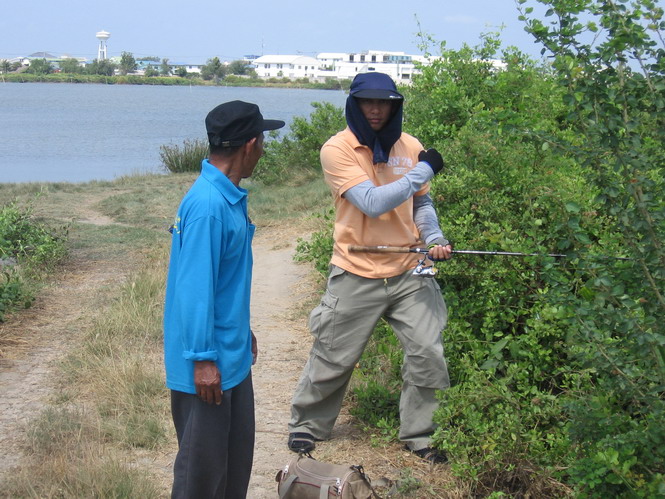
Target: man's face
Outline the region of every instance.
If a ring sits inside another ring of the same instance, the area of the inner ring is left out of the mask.
[[[392,110],[392,101],[381,99],[368,99],[358,98],[357,100],[361,111],[372,129],[377,132],[384,128],[391,116]]]

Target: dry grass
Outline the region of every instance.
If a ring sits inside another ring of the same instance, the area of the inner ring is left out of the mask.
[[[25,462],[2,486],[0,496],[9,498],[22,497],[49,498],[128,497],[157,498],[161,495],[146,471],[136,468],[128,460],[127,453],[108,444],[100,430],[101,422],[97,416],[80,408],[59,407],[46,409],[32,422],[24,452]]]
[[[144,259],[143,267],[118,289],[108,290],[102,300],[105,304],[95,310],[95,318],[81,340],[60,365],[54,404],[48,407],[30,424],[24,454],[26,458],[19,471],[1,487],[7,497],[161,497],[163,492],[146,468],[136,464],[141,449],[156,449],[169,442],[166,437],[170,423],[167,393],[164,389],[161,354],[161,304],[163,299],[165,251],[162,247]]]

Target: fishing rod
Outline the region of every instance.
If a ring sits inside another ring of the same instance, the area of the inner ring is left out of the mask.
[[[372,246],[350,245],[348,251],[355,252],[380,253],[411,253],[428,254],[430,250],[426,248],[416,248],[389,246]],[[552,254],[530,253],[495,251],[469,250],[452,250],[452,254],[482,255],[503,256],[536,257],[568,258],[568,255],[562,254]],[[623,257],[605,256],[601,258],[609,258],[619,260],[630,260],[630,258]]]

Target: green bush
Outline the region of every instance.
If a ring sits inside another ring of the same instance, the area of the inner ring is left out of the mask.
[[[3,268],[0,278],[0,322],[3,322],[6,314],[18,305],[22,303],[26,308],[30,306],[32,302],[32,295],[28,293],[16,270],[12,268],[5,270]]]
[[[478,495],[495,494],[558,496],[574,493],[583,497],[653,497],[665,495],[665,313],[665,204],[663,197],[665,178],[665,66],[657,31],[664,13],[650,2],[638,0],[630,7],[609,2],[592,2],[579,9],[565,3],[543,1],[561,21],[548,25],[531,20],[529,28],[555,55],[553,66],[540,66],[513,49],[503,51],[504,70],[488,62],[496,57],[497,39],[487,35],[480,47],[446,51],[405,89],[405,128],[429,147],[438,147],[447,162],[446,172],[433,180],[431,191],[444,231],[459,249],[497,250],[539,254],[564,253],[566,258],[535,256],[521,258],[457,255],[452,261],[438,264],[438,277],[451,313],[444,336],[452,386],[442,393],[435,444],[450,454],[453,471]],[[390,401],[399,383],[399,348],[392,334],[379,334],[380,351],[370,345],[363,358],[352,400],[359,418],[383,428],[396,421],[384,415],[372,418],[370,406],[379,395]],[[298,247],[302,258],[310,258],[324,273],[331,254],[331,224]],[[584,29],[601,30],[596,48],[575,39]],[[578,21],[579,11],[600,16],[593,25]]]
[[[192,140],[185,140],[181,146],[175,145],[162,145],[160,148],[160,157],[164,168],[171,173],[198,172],[201,170],[201,163],[209,154],[209,149],[208,142],[203,140],[196,139]]]
[[[6,313],[16,306],[30,307],[33,299],[32,289],[33,285],[32,281],[44,273],[50,271],[67,256],[66,243],[67,229],[55,229],[35,220],[29,207],[23,209],[12,202],[0,207],[0,270],[2,274],[0,281],[0,323],[4,318]]]
[[[315,103],[311,105],[315,108],[308,119],[301,117],[294,118],[288,134],[280,140],[273,140],[266,143],[265,148],[265,153],[254,174],[254,178],[266,184],[272,184],[282,182],[296,184],[309,180],[314,176],[321,175],[320,170],[319,152],[321,147],[331,136],[344,129],[346,125],[342,109],[328,103]]]
[[[352,391],[354,398],[354,403],[350,409],[350,413],[364,423],[371,426],[376,427],[382,423],[390,427],[395,428],[399,427],[399,397],[400,393],[399,389],[392,390],[384,385],[371,380],[366,383],[355,387]]]
[[[334,241],[332,236],[334,224],[334,209],[329,209],[328,211],[314,215],[319,221],[320,229],[313,232],[309,240],[299,238],[297,242],[296,249],[295,260],[303,262],[312,262],[315,268],[322,277],[326,277],[329,271],[330,259],[332,255]]]
[[[665,497],[665,294],[665,198],[665,70],[663,33],[664,10],[648,0],[625,2],[587,2],[582,7],[545,1],[547,18],[556,18],[551,23],[530,18],[531,8],[523,9],[528,29],[551,53],[560,86],[565,90],[564,100],[571,126],[585,141],[579,148],[563,142],[560,147],[567,149],[584,168],[584,180],[595,195],[597,212],[609,220],[615,231],[600,238],[579,222],[582,210],[575,204],[569,206],[572,249],[585,261],[600,247],[610,255],[629,256],[629,261],[592,261],[584,273],[575,274],[573,293],[559,293],[558,306],[567,308],[573,347],[571,353],[576,365],[587,373],[587,383],[572,388],[564,404],[569,415],[568,430],[576,453],[567,475],[580,494],[589,497]],[[592,41],[586,36],[589,31],[595,33]]]

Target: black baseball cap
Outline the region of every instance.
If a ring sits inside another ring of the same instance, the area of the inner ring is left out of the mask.
[[[393,80],[389,75],[377,72],[370,72],[356,75],[350,86],[350,96],[359,98],[374,99],[397,100],[403,100],[403,96],[399,93]]]
[[[205,123],[210,145],[222,147],[232,147],[241,145],[265,131],[278,129],[284,126],[286,122],[279,120],[265,120],[256,104],[236,100],[220,104],[207,114]]]

